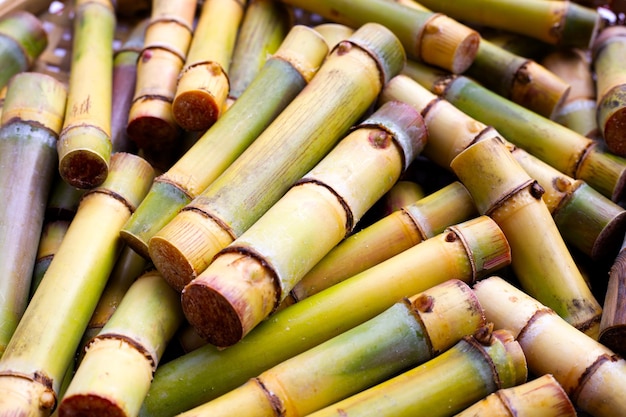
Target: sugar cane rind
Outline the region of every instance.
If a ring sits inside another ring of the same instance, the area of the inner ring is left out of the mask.
[[[561,385],[551,374],[544,374],[523,384],[508,388],[501,389],[493,393],[459,413],[454,417],[477,417],[481,416],[516,417],[577,417],[577,411]]]
[[[456,181],[425,197],[403,207],[362,230],[347,237],[322,258],[294,287],[287,298],[280,304],[282,308],[304,299],[394,256],[442,232],[445,228],[477,216],[477,212],[470,194],[460,182]]]
[[[325,255],[351,232],[364,213],[392,187],[406,168],[421,151],[427,139],[427,132],[422,118],[411,106],[398,102],[387,102],[343,139],[308,173],[300,180],[258,220],[231,244],[218,253],[206,270],[184,287],[182,294],[183,310],[187,319],[201,335],[217,346],[228,346],[237,342],[276,309],[296,283]]]
[[[48,43],[48,37],[41,21],[35,15],[23,10],[17,10],[7,15],[0,17],[0,61],[2,61],[2,65],[0,69],[0,88],[6,86],[13,75],[28,70],[32,66],[34,62],[45,49]]]
[[[476,142],[458,155],[451,163],[451,167],[470,192],[480,213],[490,215],[504,231],[513,253],[512,268],[522,287],[530,294],[552,308],[570,324],[596,338],[602,310],[573,259],[542,197],[543,189],[517,162],[499,137]]]
[[[126,129],[128,122],[129,112],[136,85],[137,67],[137,60],[142,49],[146,29],[150,19],[145,18],[141,20],[135,25],[125,41],[119,49],[115,51],[113,63],[112,88],[111,138],[112,146],[112,152],[122,152],[137,153],[137,146],[128,136]]]
[[[392,377],[398,373],[427,361],[451,347],[463,337],[472,334],[486,324],[480,307],[467,284],[457,280],[450,280],[409,298],[405,298],[366,322],[267,370],[238,388],[212,401],[181,414],[180,416],[225,416],[236,414],[255,416],[306,415]]]
[[[223,116],[219,118],[171,168],[156,178],[151,190],[124,227],[121,234],[126,243],[143,256],[149,258],[148,241],[153,236],[178,214],[180,210],[214,181],[261,133],[306,85],[314,75],[328,52],[328,48],[317,32],[303,25],[295,25],[289,32],[274,55],[268,58],[258,75],[239,98]]]
[[[193,32],[193,22],[197,4],[197,0],[187,0],[176,2],[165,0],[153,1],[150,21],[146,30],[143,49],[137,62],[137,71],[136,86],[128,117],[127,134],[141,149],[159,149],[170,146],[180,137],[181,131],[172,114],[172,103],[175,94],[177,80],[186,59]]]
[[[165,282],[155,269],[140,276],[130,287],[116,310],[96,337],[88,344],[86,352],[59,406],[59,416],[87,415],[94,416],[132,416],[136,415],[147,392],[154,372],[169,341],[183,320],[178,294]]]
[[[581,180],[577,180],[566,175],[520,148],[506,141],[507,146],[517,161],[531,177],[537,180],[544,190],[542,197],[552,215],[559,230],[567,243],[579,249],[595,260],[607,259],[615,255],[622,241],[626,221],[623,208],[598,192]],[[399,100],[409,103],[421,112],[426,122],[430,138],[422,154],[444,167],[449,167],[452,158],[474,142],[501,135],[494,129],[485,125],[461,111],[445,100],[438,98],[406,75],[399,75],[388,82],[381,94],[380,101]]]
[[[440,2],[436,0],[422,0],[420,3],[434,11],[443,13],[458,20],[486,26],[492,28],[501,29],[528,36],[552,45],[578,47],[585,49],[591,46],[597,34],[604,24],[602,16],[596,9],[584,7],[574,2],[547,2],[543,0],[531,0],[523,2],[511,2],[507,0],[464,0],[452,2]]]
[[[359,28],[349,39],[339,44],[326,59],[310,82],[289,104],[248,148],[209,186],[180,211],[178,215],[149,240],[149,254],[156,267],[172,285],[180,290],[210,264],[214,256],[248,228],[266,211],[298,180],[329,152],[334,145],[374,102],[384,83],[399,71],[405,61],[404,50],[393,33],[380,24],[368,23]]]
[[[228,73],[239,27],[244,13],[246,0],[207,0],[203,4],[192,38],[184,65],[179,75],[172,105],[172,113],[177,124],[187,131],[205,131],[219,118],[224,108],[230,87]]]
[[[626,50],[626,29],[620,25],[608,28],[601,32],[593,47],[593,67],[595,74],[597,92],[596,99],[597,108],[596,113],[598,127],[601,135],[609,151],[617,155],[626,156],[626,137],[624,133],[626,126],[626,107],[625,103],[626,97],[626,73],[622,66],[622,58]]]
[[[293,24],[289,11],[285,5],[279,2],[268,0],[248,0],[237,36],[232,55],[228,75],[230,85],[227,102],[227,108],[237,99],[254,79],[265,63],[269,56],[273,55],[280,46]]]
[[[409,57],[450,71],[454,73],[461,73],[467,69],[475,57],[478,50],[480,39],[478,32],[442,14],[408,7],[388,0],[377,0],[365,2],[346,2],[330,0],[324,0],[313,2],[302,0],[282,0],[286,3],[320,15],[334,22],[357,28],[367,22],[376,22],[390,28],[402,43]]]
[[[567,175],[577,179],[582,179],[599,192],[616,202],[622,198],[626,184],[626,159],[601,151],[597,146],[597,142],[521,106],[494,93],[465,76],[446,76],[417,63],[412,63],[415,69],[412,73],[418,82],[477,120],[496,129],[509,141]]]
[[[626,361],[602,344],[571,326],[552,310],[502,278],[495,276],[482,280],[474,285],[474,289],[486,313],[488,321],[492,321],[497,328],[507,328],[513,333],[524,351],[530,372],[535,375],[552,374],[561,385],[578,410],[599,417],[622,415],[626,412],[626,403],[625,386],[621,383],[626,377]]]
[[[388,308],[400,298],[419,293],[450,279],[458,279],[469,284],[510,264],[510,248],[502,232],[494,221],[484,215],[448,228],[443,232],[381,263],[273,315],[254,329],[240,342],[226,349],[218,349],[209,344],[160,366],[139,414],[143,416],[163,417],[176,414],[209,401],[242,384],[266,369],[321,343],[373,317]],[[263,350],[263,355],[254,354]]]
[[[66,113],[63,126],[57,145],[59,164],[59,172],[62,178],[72,186],[87,189],[95,187],[103,183],[108,173],[112,147],[110,135],[112,104],[111,106],[114,31],[116,24],[114,8],[109,0],[83,0],[77,2],[74,23],[74,30],[72,50],[72,57]]]
[[[56,143],[64,114],[67,92],[65,87],[50,76],[28,72],[15,74],[9,83],[0,129],[0,193],[3,203],[0,207],[0,249],[2,253],[0,291],[2,295],[0,305],[0,357],[4,351],[27,305],[34,266],[45,216],[46,206],[56,168]]]
[[[354,415],[368,415],[401,417],[418,415],[447,416],[462,410],[476,401],[498,390],[515,386],[525,382],[527,378],[526,362],[521,347],[508,330],[500,329],[486,335],[479,332],[474,336],[466,336],[455,345],[440,355],[399,375],[325,408],[311,414],[310,417],[322,417]]]
[[[20,415],[45,416],[55,406],[61,384],[68,368],[72,362],[81,338],[121,248],[119,230],[134,208],[145,194],[153,178],[153,170],[144,160],[131,154],[117,153],[112,156],[111,170],[104,183],[85,194],[63,241],[26,310],[0,361],[0,409],[9,409]]]
[[[626,275],[625,271],[626,255],[626,239],[622,244],[618,253],[613,261],[609,270],[609,277],[603,307],[603,313],[600,325],[599,341],[604,345],[623,357],[626,357]]]

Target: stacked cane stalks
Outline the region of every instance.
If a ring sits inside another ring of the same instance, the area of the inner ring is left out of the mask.
[[[626,74],[620,57],[626,49],[625,0],[457,0],[179,0],[0,1],[0,380],[0,416],[326,416],[526,416],[626,416],[626,150],[623,121]]]

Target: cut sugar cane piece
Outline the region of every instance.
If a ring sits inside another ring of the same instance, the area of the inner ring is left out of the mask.
[[[64,376],[73,359],[82,336],[116,260],[122,243],[119,237],[119,230],[146,192],[153,178],[153,170],[144,160],[131,154],[117,153],[112,156],[111,170],[105,182],[100,186],[88,191],[83,197],[76,214],[61,245],[22,317],[0,361],[0,409],[9,410],[19,415],[32,416],[47,416],[55,405]]]
[[[398,102],[387,102],[343,139],[308,173],[292,187],[248,229],[232,243],[217,254],[207,269],[185,286],[182,292],[183,310],[187,319],[201,336],[217,346],[228,346],[237,342],[277,307],[306,272],[346,236],[369,208],[397,182],[401,174],[421,151],[427,139],[426,129],[422,118],[411,106]]]
[[[88,344],[86,353],[70,383],[59,407],[59,417],[82,415],[96,416],[136,416],[151,382],[152,375],[158,364],[168,343],[183,319],[178,294],[162,278],[158,271],[154,270],[142,275],[131,285],[118,307],[97,336]]]
[[[229,87],[227,108],[240,96],[256,76],[265,63],[268,57],[275,53],[280,46],[292,25],[286,6],[273,0],[248,0],[237,36],[236,42],[233,51],[228,73],[230,88]]]
[[[454,416],[456,417],[477,417],[481,416],[500,417],[576,417],[577,413],[571,401],[557,380],[550,374],[545,374],[526,383],[512,387],[499,390]]]
[[[486,335],[467,336],[445,352],[425,363],[377,385],[311,414],[310,417],[381,416],[398,417],[424,415],[442,417],[451,415],[462,410],[479,399],[500,389],[512,387],[526,381],[527,375],[526,361],[521,348],[509,331],[500,329]]]
[[[522,287],[530,294],[552,308],[571,325],[597,339],[600,319],[602,310],[573,259],[542,197],[543,189],[520,166],[499,137],[476,142],[458,155],[451,163],[451,167],[471,194],[480,213],[490,215],[502,229],[511,245],[512,255],[512,268]]]
[[[524,351],[530,372],[535,375],[552,374],[560,384],[578,409],[597,417],[624,415],[626,411],[626,386],[622,383],[626,377],[626,360],[618,356],[605,346],[574,328],[546,306],[500,277],[494,276],[483,280],[474,285],[474,289],[486,313],[488,321],[492,321],[496,327],[509,329],[514,335]]]
[[[424,189],[416,182],[408,180],[398,180],[393,186],[381,199],[382,206],[381,211],[381,216],[386,216],[424,197]]]
[[[362,324],[277,365],[223,396],[180,415],[189,417],[228,416],[235,414],[250,416],[306,415],[392,377],[398,373],[427,361],[451,347],[463,337],[472,334],[486,324],[480,306],[468,285],[458,280],[450,280],[397,303],[378,315]]]
[[[585,7],[570,1],[560,1],[528,0],[523,2],[503,0],[462,0],[451,2],[441,2],[437,0],[421,0],[420,3],[434,11],[444,13],[455,19],[498,29],[506,30],[531,37],[549,44],[563,46],[573,46],[585,49],[591,46],[596,35],[603,27],[604,22],[602,14],[595,9]]]
[[[367,22],[374,22],[384,25],[394,32],[402,43],[408,56],[418,60],[450,71],[454,73],[462,73],[469,67],[476,55],[480,40],[478,32],[444,15],[425,10],[411,8],[386,0],[376,0],[364,2],[353,2],[330,0],[319,0],[314,2],[302,0],[280,0],[286,3],[320,15],[334,22],[357,28]]]
[[[622,243],[618,253],[613,261],[609,271],[609,277],[603,307],[603,313],[600,325],[599,341],[623,357],[626,357],[626,297],[623,296],[626,292],[626,238]]]
[[[261,134],[219,177],[182,209],[178,215],[149,240],[149,254],[155,265],[173,287],[180,290],[207,267],[217,253],[239,236],[257,220],[298,180],[326,155],[335,144],[374,102],[384,83],[397,73],[405,62],[404,50],[393,33],[380,24],[369,23],[356,30],[349,39],[339,44],[326,59],[310,82],[288,105]]]
[[[137,62],[136,87],[128,118],[127,133],[140,149],[158,149],[176,142],[180,135],[180,129],[173,117],[172,106],[178,77],[185,61],[193,33],[193,22],[196,10],[197,0],[186,0],[174,2],[170,0],[153,0],[150,21],[146,30],[143,49]]]
[[[470,219],[477,215],[477,211],[469,193],[460,182],[456,181],[449,185],[413,203],[405,206],[345,239],[334,248],[307,273],[294,287],[287,298],[280,304],[283,308],[325,289],[400,253],[419,243],[440,233],[447,227]]]
[[[30,286],[44,220],[46,206],[56,168],[56,143],[64,114],[67,92],[64,86],[50,76],[28,72],[15,74],[9,84],[0,129],[0,197],[4,203],[0,206],[0,249],[2,253],[0,291],[0,356],[4,351],[28,303]]]
[[[112,107],[111,103],[113,60],[113,41],[116,18],[113,4],[108,0],[80,0],[76,2],[75,11],[71,66],[66,114],[57,145],[59,164],[59,173],[64,180],[74,187],[88,189],[102,184],[108,174],[112,147],[110,135]]]
[[[177,215],[180,210],[207,187],[241,154],[304,87],[312,78],[328,53],[328,48],[317,32],[302,25],[296,25],[291,29],[275,54],[269,57],[258,75],[239,98],[223,116],[219,118],[171,168],[156,178],[148,194],[122,230],[122,237],[133,249],[148,258],[148,240]]]
[[[226,103],[230,86],[228,77],[228,73],[238,31],[244,12],[247,0],[205,0],[201,9],[184,65],[179,75],[172,107],[173,116],[179,126],[188,131],[205,131],[219,118]]]
[[[622,58],[626,52],[626,29],[622,26],[612,26],[601,32],[593,47],[593,67],[595,75],[597,94],[596,92],[597,122],[600,133],[609,151],[620,156],[626,156],[626,135],[624,134],[626,123],[626,72],[623,68]]]
[[[457,279],[470,283],[510,264],[510,249],[499,227],[489,217],[482,216],[447,228],[445,231],[379,264],[275,314],[255,328],[240,342],[226,349],[218,349],[209,344],[160,366],[139,415],[143,416],[162,417],[176,414],[206,402],[236,387],[265,370],[369,319],[385,310],[402,297],[421,292],[450,279]]]
[[[351,27],[344,25],[336,23],[325,23],[317,25],[313,28],[322,35],[326,41],[331,51],[338,44],[342,41],[348,38],[352,35],[354,31]]]
[[[0,60],[3,64],[0,68],[0,88],[5,87],[13,75],[30,69],[34,62],[45,49],[48,43],[48,38],[42,22],[34,15],[26,11],[21,10],[17,10],[7,15],[0,17]]]

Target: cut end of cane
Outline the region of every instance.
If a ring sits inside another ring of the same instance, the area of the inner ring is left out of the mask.
[[[435,14],[427,23],[422,33],[421,37],[419,55],[423,62],[445,69],[455,74],[463,73],[473,62],[478,52],[480,41],[480,35],[474,30],[442,14]]]
[[[157,98],[143,98],[133,103],[129,112],[129,120],[127,126],[127,133],[129,137],[139,148],[148,149],[158,148],[168,144],[174,143],[180,135],[180,128],[173,119],[171,103]]]
[[[79,149],[69,152],[62,156],[59,162],[59,172],[64,181],[74,187],[82,189],[90,189],[102,184],[108,176],[109,164],[108,158],[96,152],[85,149]]]
[[[63,401],[62,405],[59,409],[59,417],[79,417],[96,416],[119,417],[126,417],[127,413],[112,400],[96,394],[84,394],[80,395],[75,395],[68,398]]]
[[[623,90],[619,92],[616,96],[609,100],[610,104],[605,101],[600,105],[598,110],[599,114],[599,123],[602,129],[602,133],[607,147],[611,152],[619,156],[626,157],[626,100],[626,85]],[[606,107],[614,107],[616,102],[622,103],[620,107],[610,109]]]
[[[183,249],[179,248],[176,243],[171,241],[166,237],[156,235],[149,240],[148,249],[149,258],[150,258],[169,285],[177,291],[181,292],[185,286],[197,276],[198,272],[188,260]]]
[[[173,111],[174,117],[178,124],[184,129],[188,131],[205,131],[217,121],[221,110],[220,106],[216,101],[214,96],[207,91],[201,90],[185,91],[178,95],[173,102]]]
[[[247,333],[268,316],[277,304],[277,293],[273,271],[262,262],[246,253],[240,253],[236,251],[221,253],[206,271],[186,286],[182,292],[182,303],[183,311],[189,322],[196,330],[199,335],[215,346],[224,347],[233,345],[242,339]]]

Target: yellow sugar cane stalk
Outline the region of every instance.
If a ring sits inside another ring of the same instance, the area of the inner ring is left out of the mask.
[[[153,0],[150,21],[146,30],[143,49],[137,62],[136,86],[128,117],[127,133],[140,149],[159,149],[176,142],[180,135],[180,128],[173,117],[172,108],[178,77],[186,59],[193,33],[193,22],[198,0],[186,0],[174,2],[170,0]]]
[[[424,197],[424,189],[415,181],[399,179],[392,187],[381,199],[380,204],[382,205],[381,210],[381,215],[386,216]]]
[[[46,206],[56,168],[56,143],[64,114],[67,92],[64,86],[50,76],[28,72],[22,72],[14,76],[9,83],[0,128],[0,196],[3,202],[0,208],[0,248],[2,252],[0,292],[0,357],[4,351],[27,305],[32,277],[44,220]]]
[[[626,156],[626,137],[624,133],[624,129],[626,110],[626,72],[623,68],[622,58],[626,50],[626,29],[622,26],[613,26],[602,31],[593,46],[593,67],[595,75],[597,93],[596,98],[596,114],[599,131],[609,151],[617,155]]]
[[[282,308],[306,298],[394,256],[411,247],[443,232],[446,227],[468,220],[477,215],[476,208],[469,193],[460,182],[456,181],[425,197],[403,207],[369,226],[346,238],[335,247],[308,271],[300,281],[293,288],[280,306]]]
[[[232,391],[212,401],[181,414],[188,417],[241,415],[277,417],[286,415],[303,416],[343,399],[406,370],[429,360],[450,348],[465,336],[473,334],[486,324],[480,305],[467,284],[457,280],[449,280],[409,298],[405,298],[371,319],[317,346],[287,360],[269,369]]]
[[[609,277],[603,307],[603,313],[600,325],[599,341],[606,346],[623,357],[626,357],[626,297],[623,296],[626,292],[626,270],[625,266],[626,252],[626,240],[624,240],[610,267]]]
[[[552,45],[579,47],[585,49],[591,46],[598,32],[603,28],[605,23],[602,15],[597,9],[585,7],[570,1],[558,1],[530,0],[522,2],[503,0],[463,0],[452,2],[442,2],[435,0],[421,0],[418,2],[434,11],[444,13],[455,19],[497,29],[501,29],[528,36]]]
[[[146,29],[150,19],[145,18],[139,21],[133,28],[127,38],[119,49],[115,53],[113,63],[112,88],[111,140],[112,144],[112,152],[123,152],[136,153],[137,149],[135,143],[130,140],[126,131],[129,113],[130,108],[136,85],[137,67],[137,61],[142,48]]]
[[[624,233],[624,209],[595,190],[583,181],[573,179],[512,144],[507,143],[515,158],[531,177],[537,180],[545,191],[542,197],[553,217],[557,226],[565,241],[596,260],[612,256],[617,251]],[[422,153],[441,166],[449,168],[451,160],[464,149],[477,141],[500,135],[496,130],[474,119],[446,101],[437,97],[406,75],[398,75],[388,83],[381,94],[380,101],[397,100],[409,103],[422,113],[429,131],[429,140]],[[411,68],[404,68],[410,72]]]
[[[408,56],[419,61],[457,73],[463,73],[475,59],[481,36],[474,30],[454,20],[443,14],[412,8],[386,0],[358,1],[330,0],[321,0],[313,2],[304,0],[281,0],[285,3],[320,15],[334,22],[357,28],[367,22],[375,22],[384,25],[392,30],[402,43]]]
[[[481,416],[500,417],[577,417],[577,412],[567,394],[552,374],[544,374],[528,382],[513,387],[501,389],[490,395],[459,413],[454,417],[477,417]]]
[[[292,25],[288,9],[281,3],[271,0],[248,0],[237,36],[232,55],[232,59],[229,66],[228,77],[230,86],[227,101],[227,108],[240,96],[260,71],[268,57],[275,53],[280,46]]]
[[[481,122],[494,127],[509,141],[567,175],[585,181],[596,190],[614,201],[621,201],[626,183],[626,159],[603,151],[597,146],[597,142],[552,120],[544,117],[496,94],[467,77],[442,74],[437,70],[412,61],[409,75],[432,92],[447,100],[462,111]]]
[[[555,121],[587,137],[594,138],[598,135],[598,126],[596,118],[596,86],[589,55],[587,50],[571,49],[561,49],[551,52],[540,60],[543,65],[568,83],[571,87],[563,105],[554,117]]]
[[[96,337],[89,343],[84,357],[67,389],[59,407],[59,417],[76,415],[103,416],[136,416],[152,380],[152,375],[158,364],[169,341],[183,320],[178,293],[172,289],[155,269],[140,276],[130,287],[116,310]]]
[[[488,321],[492,321],[496,327],[509,329],[515,336],[524,351],[530,372],[535,375],[552,374],[560,384],[578,409],[596,417],[624,415],[626,411],[626,400],[624,380],[626,376],[626,361],[608,348],[570,325],[545,305],[498,276],[493,276],[474,285],[474,289],[486,313]]]
[[[328,46],[315,30],[297,24],[291,29],[275,54],[268,58],[264,66],[246,90],[224,115],[218,119],[172,167],[156,178],[148,194],[122,230],[122,237],[134,250],[148,258],[148,240],[176,216],[180,210],[214,181],[246,149],[305,86],[312,78],[328,53]]]
[[[231,243],[256,221],[298,180],[326,155],[335,144],[374,102],[384,83],[399,72],[405,61],[404,51],[396,36],[381,24],[369,23],[356,30],[352,36],[338,45],[326,59],[310,82],[288,105],[247,149],[225,171],[149,241],[149,254],[156,267],[172,285],[180,290],[210,264],[215,254]]]
[[[237,387],[267,369],[323,342],[379,314],[402,298],[419,293],[450,279],[471,283],[510,264],[510,249],[499,227],[489,217],[482,216],[453,226],[441,233],[379,264],[275,314],[260,324],[238,343],[226,349],[220,349],[208,344],[178,358],[163,364],[158,368],[139,415],[144,416],[164,416],[173,415],[202,404]]]
[[[527,377],[526,361],[520,345],[507,330],[500,329],[486,335],[480,330],[475,336],[467,336],[445,352],[429,361],[377,385],[311,414],[311,417],[335,416],[339,417],[376,416],[402,417],[406,416],[423,415],[442,417],[454,415],[479,399],[500,389],[512,387],[526,381]]]
[[[341,24],[329,22],[330,23],[324,23],[314,26],[314,29],[322,35],[326,41],[331,51],[338,44],[342,41],[350,37],[353,33],[354,29],[348,26]]]
[[[83,334],[120,251],[122,242],[119,236],[119,230],[148,189],[153,177],[153,170],[144,160],[131,154],[117,153],[112,156],[110,174],[101,186],[88,191],[84,196],[63,241],[24,313],[0,361],[0,409],[9,415],[38,416],[48,416],[57,401],[60,387],[65,374],[72,361]]]
[[[38,17],[24,10],[17,10],[4,16],[0,16],[0,60],[2,64],[0,67],[0,88],[5,87],[8,83],[10,78],[17,73],[26,71],[31,68],[34,62],[45,49],[48,43],[48,37],[42,23]]]
[[[478,141],[459,154],[451,163],[451,168],[470,192],[480,213],[490,215],[502,229],[511,245],[512,255],[512,268],[522,287],[530,294],[552,308],[571,325],[597,338],[601,312],[601,307],[593,295],[572,257],[542,197],[543,188],[525,172],[499,137]]]
[[[111,154],[111,139],[110,135],[112,106],[111,102],[113,57],[113,38],[116,20],[114,7],[110,0],[77,0],[75,10],[71,67],[66,112],[62,131],[57,144],[59,163],[59,171],[62,178],[72,186],[88,189],[102,184],[108,173]]]
[[[180,72],[172,105],[172,111],[174,118],[179,126],[188,131],[205,131],[219,118],[225,106],[230,86],[229,85],[228,73],[237,36],[247,1],[243,0],[204,0],[184,65]]]
[[[343,139],[309,172],[293,186],[249,228],[232,243],[217,254],[208,268],[185,286],[182,292],[182,305],[186,318],[201,336],[217,346],[228,346],[237,342],[276,309],[295,285],[316,263],[353,230],[356,223],[397,181],[401,174],[421,151],[427,139],[427,135],[423,119],[411,106],[398,102],[388,102],[378,109]]]

